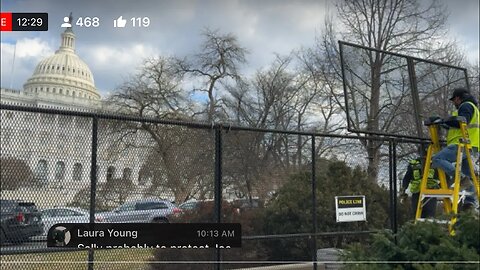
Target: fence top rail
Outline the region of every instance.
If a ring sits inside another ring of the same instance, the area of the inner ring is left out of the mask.
[[[283,130],[273,129],[239,126],[226,123],[216,122],[210,123],[187,121],[164,119],[107,113],[103,112],[85,111],[65,110],[56,108],[28,106],[13,104],[0,103],[0,110],[7,110],[49,114],[54,114],[111,120],[149,123],[182,126],[201,129],[221,129],[227,131],[246,131],[272,133],[321,137],[352,139],[382,141],[391,141],[407,143],[424,143],[429,140],[424,138],[404,136],[406,137],[396,137],[379,134],[369,135],[351,134],[347,135],[306,131]]]
[[[343,45],[359,48],[372,51],[388,54],[404,58],[409,58],[416,61],[428,63],[455,69],[461,70],[466,72],[467,70],[466,68],[455,66],[448,64],[435,61],[416,57],[398,53],[374,48],[361,45],[344,41],[339,40],[338,42],[340,46]]]
[[[242,240],[269,240],[274,239],[295,238],[308,238],[316,236],[319,237],[325,237],[338,236],[357,235],[372,234],[380,232],[380,230],[370,230],[366,231],[340,231],[334,232],[300,233],[285,234],[263,235],[242,236]]]

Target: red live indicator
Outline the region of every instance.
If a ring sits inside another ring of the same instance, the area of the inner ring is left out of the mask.
[[[0,13],[0,31],[12,31],[12,13]]]

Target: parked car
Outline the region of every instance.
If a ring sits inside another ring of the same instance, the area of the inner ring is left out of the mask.
[[[35,203],[31,202],[26,202],[14,200],[6,200],[2,199],[0,202],[0,221],[1,219],[0,243],[8,242],[17,243],[28,241],[30,237],[40,235],[43,233],[43,224],[41,214],[37,209]]]
[[[168,223],[171,217],[181,213],[183,211],[173,203],[166,200],[154,199],[144,199],[127,202],[112,211],[100,213],[98,214],[103,217],[103,222],[122,223],[145,223],[149,222]]]
[[[44,225],[44,235],[46,235],[51,227],[56,224],[61,223],[89,223],[90,219],[90,215],[88,211],[80,208],[70,207],[56,207],[54,208],[45,209],[41,211]],[[95,217],[95,222],[102,222],[103,218],[97,214]]]
[[[254,198],[250,199],[238,199],[233,201],[233,205],[234,205],[238,208],[243,210],[257,208],[262,208],[264,205],[263,201],[257,198]]]
[[[200,222],[212,222],[214,218],[215,214],[215,201],[211,199],[205,200],[190,200],[183,203],[178,206],[182,209],[182,214],[177,221],[180,222],[193,222],[191,221]],[[239,210],[233,203],[226,200],[222,200],[221,205],[221,210],[222,218],[225,218],[229,219],[239,214]]]
[[[199,208],[202,201],[192,200],[191,200],[183,203],[178,206],[181,210],[186,211],[191,211],[196,209]]]

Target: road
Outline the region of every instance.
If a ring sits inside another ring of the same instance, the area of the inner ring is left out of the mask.
[[[0,254],[5,255],[21,254],[30,253],[44,253],[48,252],[69,251],[73,250],[70,248],[47,248],[46,236],[39,236],[31,239],[30,241],[19,244],[6,243],[0,247]]]
[[[46,240],[42,241],[38,240],[40,241],[31,241],[19,244],[14,244],[6,243],[0,247],[0,252],[2,255],[17,254],[24,253],[45,252],[43,251],[47,249],[47,244]]]

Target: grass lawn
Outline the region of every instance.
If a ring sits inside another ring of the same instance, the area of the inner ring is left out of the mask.
[[[6,270],[53,270],[57,269],[62,270],[84,270],[88,269],[87,258],[88,260],[88,251],[77,251],[73,252],[57,252],[30,254],[8,255],[2,255],[1,259],[0,270]],[[146,261],[152,258],[153,249],[117,249],[113,250],[95,250],[94,257],[94,269],[117,269],[122,270],[147,269]]]

